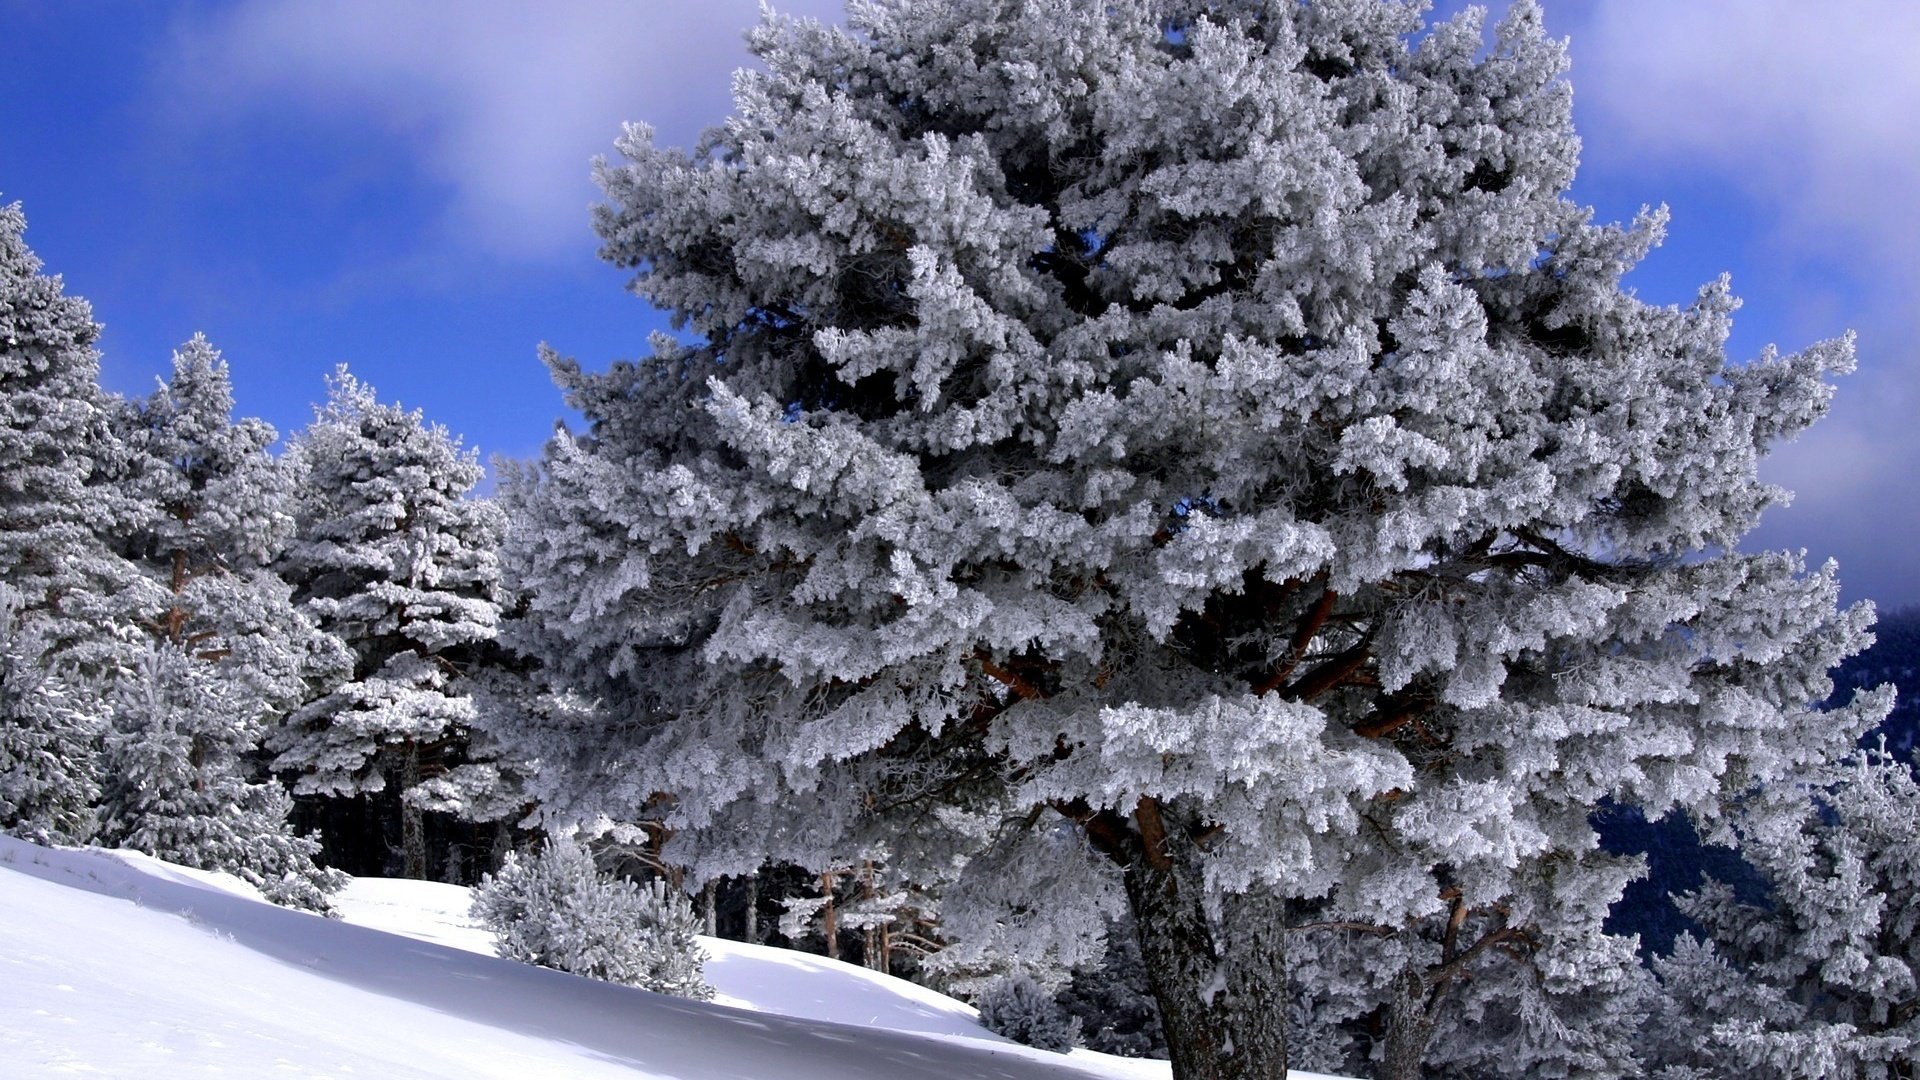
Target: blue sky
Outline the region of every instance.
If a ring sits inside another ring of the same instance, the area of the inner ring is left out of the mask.
[[[727,113],[729,72],[748,61],[739,33],[757,17],[754,0],[585,0],[555,5],[425,0],[185,0],[0,0],[9,63],[0,68],[0,200],[24,202],[31,245],[104,322],[104,379],[117,392],[145,393],[177,344],[203,330],[231,361],[241,410],[291,432],[306,423],[324,373],[343,360],[387,398],[420,408],[490,454],[532,455],[562,410],[534,353],[542,340],[594,367],[639,352],[660,319],[621,289],[626,275],[595,260],[588,160],[610,150],[621,121],[644,119],[679,146]],[[1572,38],[1577,121],[1586,146],[1576,194],[1611,219],[1665,201],[1674,215],[1668,241],[1630,281],[1647,299],[1681,303],[1724,269],[1748,304],[1736,321],[1737,356],[1858,330],[1863,370],[1842,384],[1833,417],[1771,462],[1769,477],[1798,491],[1794,507],[1770,512],[1753,544],[1839,557],[1849,594],[1896,606],[1920,602],[1919,532],[1920,224],[1920,4],[1891,0],[1816,5],[1790,0],[1544,0],[1551,32]],[[839,0],[787,0],[781,10],[836,19]]]

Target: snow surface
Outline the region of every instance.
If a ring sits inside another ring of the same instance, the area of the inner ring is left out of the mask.
[[[467,889],[436,883],[358,878],[338,899],[343,918],[331,920],[273,906],[232,877],[185,869],[133,852],[43,848],[0,835],[0,1077],[244,1078],[426,1080],[573,1080],[1167,1080],[1167,1065],[1079,1051],[1064,1056],[1017,1046],[981,1029],[971,1007],[915,984],[808,954],[703,937],[716,1003],[694,1003],[524,965],[493,956],[491,936],[467,920]]]

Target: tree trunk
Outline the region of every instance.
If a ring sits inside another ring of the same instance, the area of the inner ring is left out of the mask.
[[[703,932],[707,937],[717,937],[717,882],[711,879],[704,884],[702,891],[702,902]]]
[[[869,924],[863,928],[862,940],[864,965],[871,970],[885,971],[884,958],[881,953],[878,926],[874,924]],[[862,898],[870,904],[874,896],[874,863],[869,859],[864,865],[865,874],[863,886]]]
[[[1157,808],[1149,819],[1144,810],[1141,816],[1143,845],[1125,872],[1125,884],[1151,989],[1160,1009],[1175,1080],[1284,1080],[1287,1074],[1285,932],[1282,903],[1266,894],[1235,894],[1221,898],[1219,924],[1208,916],[1197,860],[1201,855],[1179,830],[1161,830]]]
[[[826,955],[832,959],[839,959],[837,916],[834,899],[835,880],[837,875],[833,873],[822,873],[821,884],[825,901],[823,909],[823,931],[826,943]]]
[[[404,745],[400,797],[402,828],[403,872],[406,879],[425,880],[428,875],[427,868],[428,856],[423,811],[405,797],[421,780],[420,750],[416,744],[410,741]]]
[[[757,909],[758,899],[758,876],[757,872],[747,875],[746,882],[745,919],[743,929],[743,941],[755,944],[761,944]]]
[[[494,823],[489,865],[486,872],[497,873],[503,864],[505,857],[512,849],[512,829],[506,820],[502,819]]]
[[[1405,970],[1396,978],[1392,996],[1388,1003],[1384,1041],[1384,1054],[1379,1076],[1380,1080],[1421,1080],[1424,1054],[1435,1027],[1427,978],[1419,970]]]

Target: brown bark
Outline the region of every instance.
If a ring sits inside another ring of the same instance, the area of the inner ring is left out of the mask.
[[[1255,695],[1263,695],[1281,687],[1304,658],[1308,647],[1330,617],[1338,598],[1337,592],[1326,588],[1315,603],[1298,623],[1287,652],[1281,662],[1269,676],[1254,688]]]
[[[171,580],[171,593],[174,598],[165,616],[165,637],[170,642],[177,645],[181,643],[188,614],[180,598],[188,581],[187,554],[182,549],[174,552]]]
[[[837,915],[835,907],[834,894],[836,874],[828,872],[821,875],[821,885],[825,902],[823,909],[823,931],[826,942],[826,955],[833,960],[839,958]]]

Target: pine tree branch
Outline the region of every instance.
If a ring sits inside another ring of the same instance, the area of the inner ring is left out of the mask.
[[[1288,651],[1271,674],[1254,688],[1255,696],[1262,696],[1275,690],[1284,684],[1304,658],[1311,643],[1325,625],[1332,613],[1338,598],[1337,592],[1329,588],[1323,590],[1321,595],[1298,623],[1289,644]]]
[[[1138,800],[1133,817],[1138,827],[1145,861],[1156,870],[1166,872],[1172,870],[1172,862],[1166,847],[1167,832],[1160,802],[1151,796],[1143,796]]]
[[[1287,934],[1320,931],[1353,931],[1381,937],[1392,936],[1395,932],[1393,928],[1378,924],[1355,921],[1325,921],[1292,925],[1286,928]]]
[[[1370,634],[1356,644],[1307,673],[1283,691],[1283,697],[1295,701],[1309,701],[1349,680],[1372,659]]]
[[[1037,700],[1047,696],[1044,692],[1019,675],[997,664],[983,648],[975,653],[975,657],[981,666],[982,672],[1007,687],[1023,700]]]

